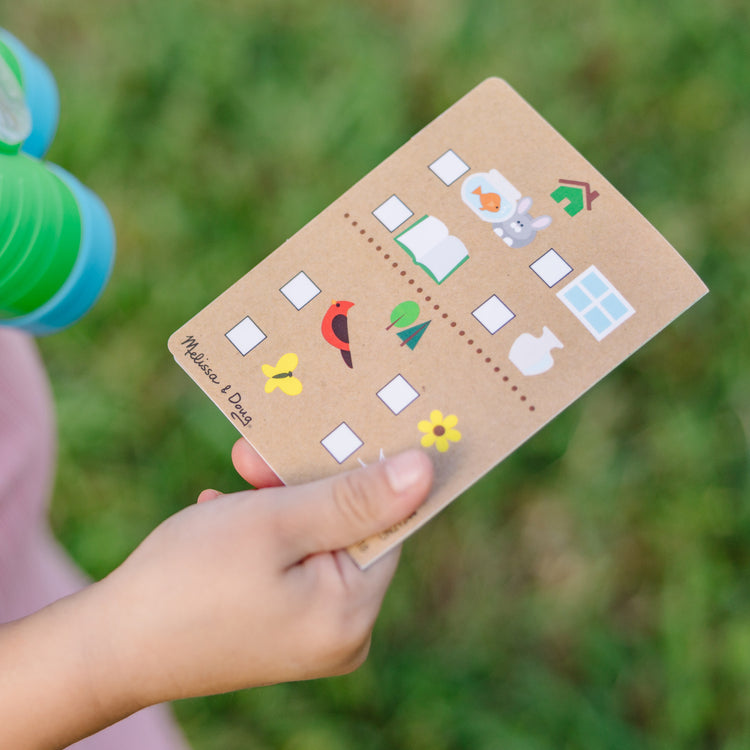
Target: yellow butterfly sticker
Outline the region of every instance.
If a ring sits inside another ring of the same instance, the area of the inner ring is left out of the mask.
[[[272,393],[276,388],[280,388],[282,392],[288,395],[298,395],[302,390],[302,383],[293,373],[298,363],[298,358],[296,354],[292,353],[286,353],[280,357],[276,365],[272,366],[267,364],[262,364],[262,370],[264,374],[268,379],[265,385],[265,393]]]

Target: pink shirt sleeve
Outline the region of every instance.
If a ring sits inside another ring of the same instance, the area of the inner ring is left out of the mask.
[[[24,530],[37,523],[45,513],[52,481],[55,447],[54,411],[48,382],[33,339],[11,329],[0,328],[0,541],[3,545],[15,543]]]
[[[46,540],[48,534],[46,517],[53,477],[55,450],[54,413],[49,385],[35,345],[31,338],[15,330],[0,328],[0,621],[15,619],[79,587],[83,579],[71,570],[50,577],[45,574],[49,568],[57,569]]]
[[[0,327],[0,622],[17,619],[81,588],[87,581],[54,539],[48,528],[47,513],[53,479],[56,447],[54,409],[48,380],[33,339],[17,331]],[[187,750],[187,745],[167,706],[155,706],[139,712],[101,732],[72,745],[70,750]]]

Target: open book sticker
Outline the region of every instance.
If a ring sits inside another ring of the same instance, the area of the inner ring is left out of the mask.
[[[445,224],[434,216],[424,216],[405,231],[396,237],[396,241],[411,257],[415,264],[423,268],[436,283],[440,284],[460,266],[469,259],[469,254],[461,240],[449,234],[448,230]]]
[[[416,513],[390,530],[352,546],[348,552],[363,568],[416,530],[702,296],[707,289],[679,254],[614,187],[501,79],[487,79],[437,118],[173,334],[168,345],[174,357],[286,484],[296,484],[370,464],[408,448],[421,446],[433,459],[436,480],[430,497]]]

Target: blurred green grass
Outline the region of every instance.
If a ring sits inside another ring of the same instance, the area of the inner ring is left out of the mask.
[[[117,2],[30,0],[3,4],[2,23],[48,61],[61,87],[62,121],[50,156],[103,196],[118,226],[119,256],[113,281],[96,309],[75,328],[40,342],[51,372],[60,419],[60,468],[51,520],[74,558],[93,576],[105,575],[163,518],[193,500],[204,486],[239,490],[228,456],[236,432],[174,364],[165,347],[170,333],[472,86],[490,74],[505,78],[646,215],[700,273],[712,292],[409,541],[377,629],[370,661],[351,677],[182,702],[175,709],[196,750],[275,749],[541,750],[567,748],[745,748],[750,746],[750,502],[747,441],[750,422],[749,276],[750,180],[750,10],[742,1],[504,3],[470,0],[302,1],[174,0]]]

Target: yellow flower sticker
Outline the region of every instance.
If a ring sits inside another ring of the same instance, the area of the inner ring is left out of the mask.
[[[458,416],[451,414],[444,417],[441,411],[437,410],[433,410],[430,415],[430,420],[421,420],[418,424],[418,428],[420,432],[424,433],[421,439],[421,445],[427,449],[434,444],[439,452],[445,452],[449,449],[450,443],[455,443],[460,441],[462,437],[460,431],[454,429],[458,422]]]

